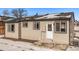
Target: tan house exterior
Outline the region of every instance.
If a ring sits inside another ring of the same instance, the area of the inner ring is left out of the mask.
[[[8,38],[12,38],[18,40],[27,40],[25,41],[29,40],[32,41],[36,41],[44,43],[48,43],[63,44],[68,44],[66,45],[72,44],[74,35],[74,30],[73,32],[74,28],[74,24],[73,26],[74,22],[74,13],[72,12],[69,12],[65,13],[53,14],[49,14],[38,17],[31,18],[27,19],[28,18],[24,19],[20,19],[22,20],[16,19],[18,20],[12,20],[5,22],[5,37]],[[10,29],[11,27],[11,31]]]
[[[15,30],[17,31],[13,32],[8,32],[8,25],[10,24],[5,24],[5,36],[9,38],[13,38],[18,39],[18,23],[10,23],[11,26],[12,24],[16,26]]]

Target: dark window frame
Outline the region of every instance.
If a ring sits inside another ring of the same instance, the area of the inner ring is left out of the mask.
[[[13,23],[11,26],[11,31],[14,32],[15,32],[15,25]]]
[[[15,24],[8,24],[8,32],[15,32]]]
[[[56,22],[55,25],[55,32],[60,32],[60,27],[60,22]],[[58,31],[57,25],[58,23],[59,25],[58,25],[59,29]]]
[[[48,31],[52,31],[52,24],[48,24]]]
[[[60,28],[61,32],[66,32],[67,30],[67,22],[63,21],[61,21],[61,30]],[[63,26],[62,27],[62,25],[63,25]]]
[[[67,21],[55,21],[55,33],[67,33]],[[58,30],[60,31],[56,31],[56,23],[59,23],[60,28],[59,26],[60,29]],[[61,27],[63,22],[64,24],[65,22],[65,26],[63,27],[66,27],[62,30],[61,31],[62,27]],[[64,30],[65,28],[65,32]]]
[[[40,22],[38,21],[34,21],[33,24],[33,29],[36,30],[40,30]]]
[[[28,27],[28,22],[23,22],[23,27],[26,28]]]

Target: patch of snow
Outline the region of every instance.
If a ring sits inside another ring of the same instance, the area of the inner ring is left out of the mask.
[[[7,51],[54,51],[52,49],[41,47],[36,46],[32,43],[19,41],[14,41],[6,39],[0,39],[0,50]]]
[[[64,16],[55,16],[59,14],[50,14],[48,15],[36,18],[37,19],[46,19],[53,18],[57,18],[61,17],[70,18],[71,16],[72,15]]]

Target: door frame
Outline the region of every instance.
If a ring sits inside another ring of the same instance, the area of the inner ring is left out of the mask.
[[[54,28],[54,27],[53,23],[50,23],[46,24],[46,39],[50,39],[53,40]],[[50,27],[53,27],[49,30],[51,31],[48,31],[49,26],[48,28],[48,26],[51,25]]]

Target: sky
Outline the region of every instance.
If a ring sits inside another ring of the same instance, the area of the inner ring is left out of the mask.
[[[25,8],[27,11],[27,15],[30,16],[35,15],[37,12],[39,15],[44,14],[48,14],[46,13],[50,14],[55,13],[68,12],[74,12],[75,18],[75,20],[79,20],[79,8]],[[13,8],[0,8],[0,15],[2,15],[2,11],[6,9],[10,11],[8,12],[11,12]]]

